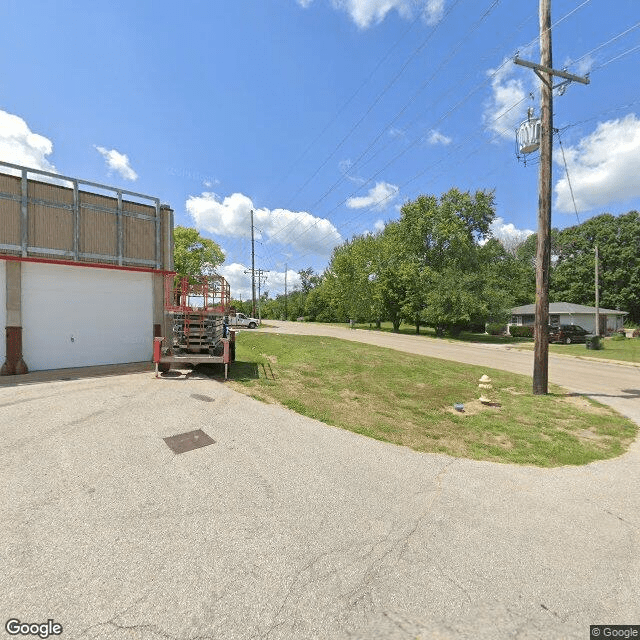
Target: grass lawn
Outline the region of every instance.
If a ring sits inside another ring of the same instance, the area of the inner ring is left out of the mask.
[[[612,340],[607,337],[604,341],[604,348],[596,351],[587,350],[584,343],[567,345],[561,344],[550,344],[550,352],[578,356],[584,356],[640,363],[640,338],[631,338],[620,341]],[[437,338],[452,341],[457,341],[500,344],[516,344],[517,348],[533,349],[534,343],[532,338],[521,338],[509,336],[496,336],[479,333],[474,333],[463,331],[458,338]],[[392,326],[391,322],[383,322],[380,329],[376,329],[374,324],[355,324],[355,328],[377,331],[392,332]],[[415,325],[402,324],[399,333],[409,335],[415,335]],[[428,327],[420,327],[420,334],[427,337],[436,338],[435,329]],[[335,326],[348,327],[348,323],[330,323]]]
[[[548,396],[532,396],[531,378],[501,371],[444,361],[332,338],[242,332],[237,338],[236,361],[230,368],[231,386],[261,401],[281,404],[299,413],[363,435],[425,452],[440,452],[459,457],[542,466],[578,465],[622,454],[635,437],[637,426],[605,406],[582,397],[569,395],[553,385]],[[495,406],[484,406],[478,400],[478,380],[486,372],[493,380]],[[465,403],[465,413],[454,411],[453,403]]]
[[[572,344],[568,345],[562,344],[550,344],[550,353],[564,354],[574,356],[600,358],[630,362],[640,363],[640,339],[636,338],[630,338],[623,340],[614,340],[610,338],[605,338],[603,342],[603,348],[599,350],[587,350],[584,343]],[[522,348],[533,349],[533,342],[529,342],[521,345],[517,348]]]
[[[532,342],[531,338],[518,338],[510,336],[495,336],[482,333],[472,333],[467,331],[463,331],[458,338],[445,337],[441,339],[456,341],[512,344],[510,343]],[[392,332],[392,322],[382,322],[380,329],[376,328],[374,323],[355,323],[353,328],[375,331]],[[402,323],[398,333],[408,335],[416,335],[415,325]],[[437,338],[435,328],[420,326],[420,335],[428,337]],[[328,323],[331,325],[345,328],[349,328],[349,323]]]

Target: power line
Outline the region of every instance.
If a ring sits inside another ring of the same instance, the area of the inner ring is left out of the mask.
[[[493,0],[489,6],[481,16],[472,26],[465,35],[438,67],[432,75],[425,81],[396,115],[383,127],[375,138],[365,149],[351,166],[356,166],[359,162],[366,154],[401,116],[430,82],[434,79],[437,74],[455,55],[463,44],[467,41],[469,37],[480,25],[499,3],[502,0]],[[342,176],[309,208],[313,209],[316,207],[346,179]],[[285,227],[275,235],[279,235],[287,228]],[[341,146],[341,142],[331,155]],[[302,186],[306,186],[310,180],[309,180]],[[299,238],[301,234],[298,234],[295,239]],[[410,146],[415,146],[418,141]],[[450,10],[456,5],[452,5]],[[316,173],[311,177],[315,177]]]
[[[562,154],[563,161],[568,184],[570,191],[578,224],[580,224],[580,221],[576,204],[573,190],[569,174],[568,168],[560,134],[559,130],[556,130]]]
[[[331,119],[327,123],[324,127],[290,166],[283,178],[281,178],[276,187],[272,190],[271,195],[277,190],[291,173],[291,172],[307,154],[312,147],[319,141],[344,110],[345,110],[370,80],[395,49],[405,38],[422,16],[418,11],[416,17],[409,26],[381,58],[366,78],[362,82],[359,86],[341,106]]]
[[[288,207],[294,199],[324,167],[328,162],[342,146],[369,114],[382,98],[386,94],[402,75],[408,66],[424,48],[436,31],[460,0],[455,0],[446,13],[442,20],[437,23],[430,31],[427,37],[409,57],[402,66],[400,70],[384,88],[378,95],[362,116],[356,122],[342,139],[309,178],[303,183],[289,200],[286,206]],[[498,3],[501,0],[493,0]]]
[[[597,46],[580,57],[571,63],[573,65],[577,64],[581,61],[589,56],[595,52],[617,40],[633,30],[640,27],[640,21],[634,25],[628,28],[622,32],[611,38],[605,42]]]
[[[383,171],[411,148],[415,146],[422,138],[412,143],[405,151],[396,156],[379,171],[366,181],[363,186],[368,184]],[[465,98],[452,108],[437,121],[440,122],[447,117],[469,98],[473,93],[486,84],[487,80],[473,89]],[[292,243],[299,238],[305,233],[309,232],[312,228],[317,226],[321,220],[319,219],[310,225],[309,225],[300,233],[294,237],[283,239],[284,242]],[[590,2],[590,0],[586,0],[580,4],[554,23],[554,26],[561,23],[580,9]],[[301,216],[299,216],[290,222],[278,231],[274,236],[270,236],[270,240],[282,235],[287,229],[292,227],[292,225],[301,223]],[[369,145],[365,151],[365,154],[361,154],[361,155],[357,162],[373,147],[382,135],[378,135],[372,144]],[[457,152],[464,145],[460,145],[453,149],[452,152],[444,158],[449,157],[453,152]],[[330,213],[334,211],[339,207],[346,202],[347,198],[329,212]],[[516,104],[509,108],[498,117],[500,117],[518,105]],[[426,172],[427,171],[421,171],[418,175],[412,178],[410,182]],[[497,2],[494,2],[487,11],[491,11]],[[326,197],[327,193],[315,204],[317,205]],[[504,66],[504,62],[496,71],[500,70]],[[389,125],[386,126],[382,133],[386,131]],[[400,115],[402,114],[408,105],[406,105]],[[397,120],[395,119],[390,122],[392,124]],[[344,225],[337,227],[337,228],[341,229]],[[330,234],[325,234],[323,238],[328,236]],[[414,96],[411,101],[416,98]],[[351,195],[355,195],[356,191]],[[332,228],[336,228],[333,224]],[[520,103],[525,99],[519,101]],[[303,255],[308,255],[308,253]]]
[[[606,62],[597,66],[592,70],[598,70],[619,59],[631,53],[640,49],[640,45],[638,45],[612,58]]]
[[[364,183],[361,187],[368,184],[384,170],[401,156],[419,143],[421,139],[417,139],[402,152],[388,163],[371,178]],[[590,2],[592,0],[584,0],[581,4],[574,8],[551,25],[552,28],[561,23]],[[352,166],[355,166],[363,156],[380,138],[388,128],[394,124],[397,118],[394,118],[382,131],[360,156]],[[476,91],[487,83],[487,79],[485,82],[481,83],[475,88],[460,102],[443,117],[446,118],[449,114],[460,106]],[[470,34],[493,9],[500,0],[495,0],[492,3],[470,31]],[[314,204],[312,208],[316,206],[344,180],[344,175],[317,201]],[[294,237],[294,241],[319,223],[319,219],[310,225],[301,233]],[[356,191],[324,215],[328,215],[344,204],[351,196],[355,195]],[[494,72],[490,77],[490,79],[494,77],[501,68],[511,60],[506,59]],[[280,235],[284,230],[300,220],[295,220],[279,230],[276,235]],[[525,49],[529,47],[539,39],[537,37],[525,46]],[[411,103],[416,96],[415,94],[410,100]],[[406,109],[406,104],[402,111]],[[438,123],[443,119],[441,118]]]

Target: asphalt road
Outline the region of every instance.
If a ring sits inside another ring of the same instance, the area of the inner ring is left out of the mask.
[[[37,623],[52,619],[63,626],[62,638],[123,639],[393,639],[589,638],[589,624],[640,624],[640,441],[623,457],[578,468],[538,469],[421,454],[327,426],[277,406],[263,405],[205,377],[155,379],[149,370],[115,367],[94,378],[95,372],[27,375],[16,382],[0,378],[0,431],[2,446],[0,521],[0,610],[5,618]],[[625,367],[607,368],[601,386],[590,387],[589,363],[567,363],[577,387],[607,395],[601,399],[632,408],[640,370]],[[162,438],[200,428],[215,440],[215,444],[176,456]],[[497,368],[500,350],[464,345],[458,359],[477,358]],[[559,374],[553,359],[552,378]]]

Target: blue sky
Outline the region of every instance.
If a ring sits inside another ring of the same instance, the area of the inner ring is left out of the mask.
[[[91,2],[4,0],[0,8],[0,159],[156,196],[174,208],[176,224],[194,226],[220,244],[228,256],[221,270],[231,282],[233,295],[247,297],[251,284],[243,272],[250,264],[250,209],[255,209],[256,266],[270,271],[264,288],[275,294],[283,290],[285,263],[291,284],[296,282],[295,272],[309,266],[320,272],[326,267],[333,247],[356,234],[374,231],[398,216],[401,204],[422,194],[441,194],[450,188],[495,190],[498,219],[494,234],[512,243],[537,227],[537,166],[534,157],[525,165],[515,156],[514,127],[525,118],[527,107],[539,107],[539,82],[532,70],[513,65],[514,54],[538,62],[538,0],[186,0],[182,2],[101,0]],[[571,84],[554,103],[554,126],[559,129],[580,221],[604,212],[616,214],[640,208],[640,6],[637,0],[552,0],[554,67],[590,76],[590,85]],[[553,226],[563,228],[577,222],[557,136],[554,148]]]

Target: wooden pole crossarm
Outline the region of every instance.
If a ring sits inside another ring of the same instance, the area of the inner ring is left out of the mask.
[[[561,70],[557,70],[538,64],[524,60],[516,56],[514,59],[515,64],[533,69],[541,80],[546,81],[540,74],[541,71],[552,76],[557,76],[571,81],[575,81],[584,84],[589,84],[590,80],[588,76],[577,76]]]

